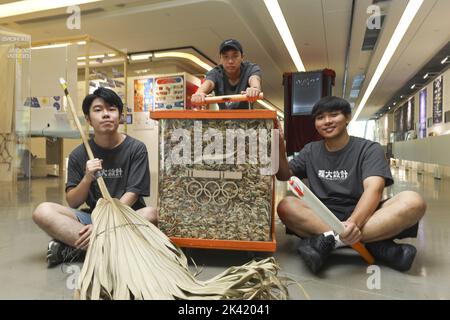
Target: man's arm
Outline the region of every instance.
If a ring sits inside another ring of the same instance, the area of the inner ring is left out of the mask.
[[[139,196],[136,193],[132,192],[126,192],[125,195],[124,193],[120,199],[120,202],[129,206],[132,207],[136,201],[137,201]]]
[[[66,193],[66,198],[68,205],[72,208],[77,208],[86,201],[89,191],[91,184],[95,179],[95,173],[102,169],[102,160],[98,159],[94,159],[86,161],[86,169],[85,174],[81,180],[76,187],[69,188]]]
[[[294,174],[290,168],[289,165],[286,154],[286,149],[284,139],[284,135],[283,135],[281,126],[279,122],[277,122],[277,126],[279,131],[279,168],[276,177],[279,181],[285,181],[289,180],[290,177],[294,175]]]
[[[132,150],[131,163],[126,180],[126,186],[123,194],[120,199],[121,202],[129,206],[133,206],[137,200],[141,197],[149,196],[150,192],[150,175],[149,162],[147,150],[144,144],[141,142],[133,152]]]
[[[361,231],[368,219],[372,216],[379,204],[385,184],[384,178],[377,176],[370,176],[363,180],[364,191],[355,208],[352,214],[348,220],[344,222],[345,228],[344,232],[340,234],[341,241],[347,244],[351,245],[361,240],[362,235]]]
[[[195,94],[193,94],[191,98],[191,102],[194,104],[201,105],[205,105],[205,98],[215,87],[215,85],[213,81],[207,79],[204,82],[198,89]]]
[[[257,75],[251,75],[248,81],[248,87],[245,92],[241,93],[246,94],[250,101],[250,102],[254,102],[259,99],[259,95],[261,92],[261,78]]]
[[[351,216],[347,221],[352,221],[357,225],[359,229],[362,229],[366,222],[372,216],[379,204],[381,200],[383,191],[385,186],[385,181],[383,177],[375,176],[371,176],[364,179],[363,183],[364,191],[355,208]]]
[[[253,88],[257,88],[257,89],[261,90],[261,80],[260,76],[256,75],[251,75],[248,81],[248,83],[249,87]]]
[[[284,141],[280,141],[279,154],[279,168],[276,177],[279,181],[285,181],[289,180],[290,177],[294,175],[294,174],[290,168],[289,165],[286,154],[285,146]]]
[[[84,176],[83,178],[77,186],[72,188],[69,188],[66,193],[66,200],[70,208],[77,208],[86,201],[90,187],[92,182],[91,178]]]

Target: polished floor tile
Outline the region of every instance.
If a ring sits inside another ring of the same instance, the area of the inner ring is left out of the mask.
[[[420,225],[418,239],[403,240],[417,246],[418,254],[411,270],[405,274],[382,266],[372,272],[363,260],[351,249],[341,249],[334,252],[323,271],[317,275],[311,274],[295,252],[299,240],[294,236],[287,236],[281,223],[277,219],[276,228],[278,247],[274,255],[281,267],[281,274],[290,277],[298,283],[289,286],[290,299],[450,299],[450,211],[450,179],[435,180],[431,175],[418,175],[414,172],[392,169],[396,183],[385,191],[389,196],[404,190],[413,190],[422,194],[427,201],[428,210]],[[64,189],[63,182],[55,177],[28,181],[20,181],[15,185],[0,183],[0,206],[0,299],[72,299],[73,295],[72,287],[82,264],[76,264],[47,269],[45,261],[46,249],[49,238],[31,221],[31,212],[38,203],[45,201],[64,203]],[[216,275],[229,266],[243,264],[254,258],[271,256],[267,253],[195,249],[184,249],[187,256],[192,258],[202,271],[198,278],[207,279]],[[277,201],[283,196],[283,184],[278,184]]]

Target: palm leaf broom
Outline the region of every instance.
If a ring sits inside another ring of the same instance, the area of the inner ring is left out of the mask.
[[[287,283],[288,279],[278,276],[279,267],[273,257],[258,261],[252,261],[242,266],[229,268],[222,273],[207,281],[200,281],[189,271],[186,255],[163,233],[155,226],[143,218],[132,209],[110,195],[101,176],[97,179],[103,198],[99,199],[92,215],[93,228],[84,264],[79,279],[75,297],[83,299],[256,299],[284,299],[288,298]],[[60,80],[74,119],[90,159],[94,157],[78,118],[64,78]]]

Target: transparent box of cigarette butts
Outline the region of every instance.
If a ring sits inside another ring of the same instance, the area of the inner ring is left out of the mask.
[[[274,154],[272,150],[275,140],[274,121],[275,115],[269,111],[247,111],[243,112],[211,111],[201,112],[201,117],[194,111],[182,111],[175,115],[171,112],[166,112],[166,119],[160,114],[159,123],[160,160],[159,165],[159,228],[170,237],[177,240],[181,246],[206,247],[214,247],[226,249],[235,249],[270,250],[268,246],[247,246],[251,242],[274,243],[274,165]],[[236,118],[228,119],[233,114]],[[153,112],[152,119],[157,112]]]

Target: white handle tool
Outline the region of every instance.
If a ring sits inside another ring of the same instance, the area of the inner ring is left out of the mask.
[[[292,176],[288,182],[288,185],[295,195],[308,205],[308,207],[328,225],[335,233],[340,234],[344,232],[345,228],[343,224],[314,194],[298,177]],[[353,243],[352,248],[359,252],[360,255],[370,264],[374,264],[374,258],[360,242],[358,242],[354,244]]]

